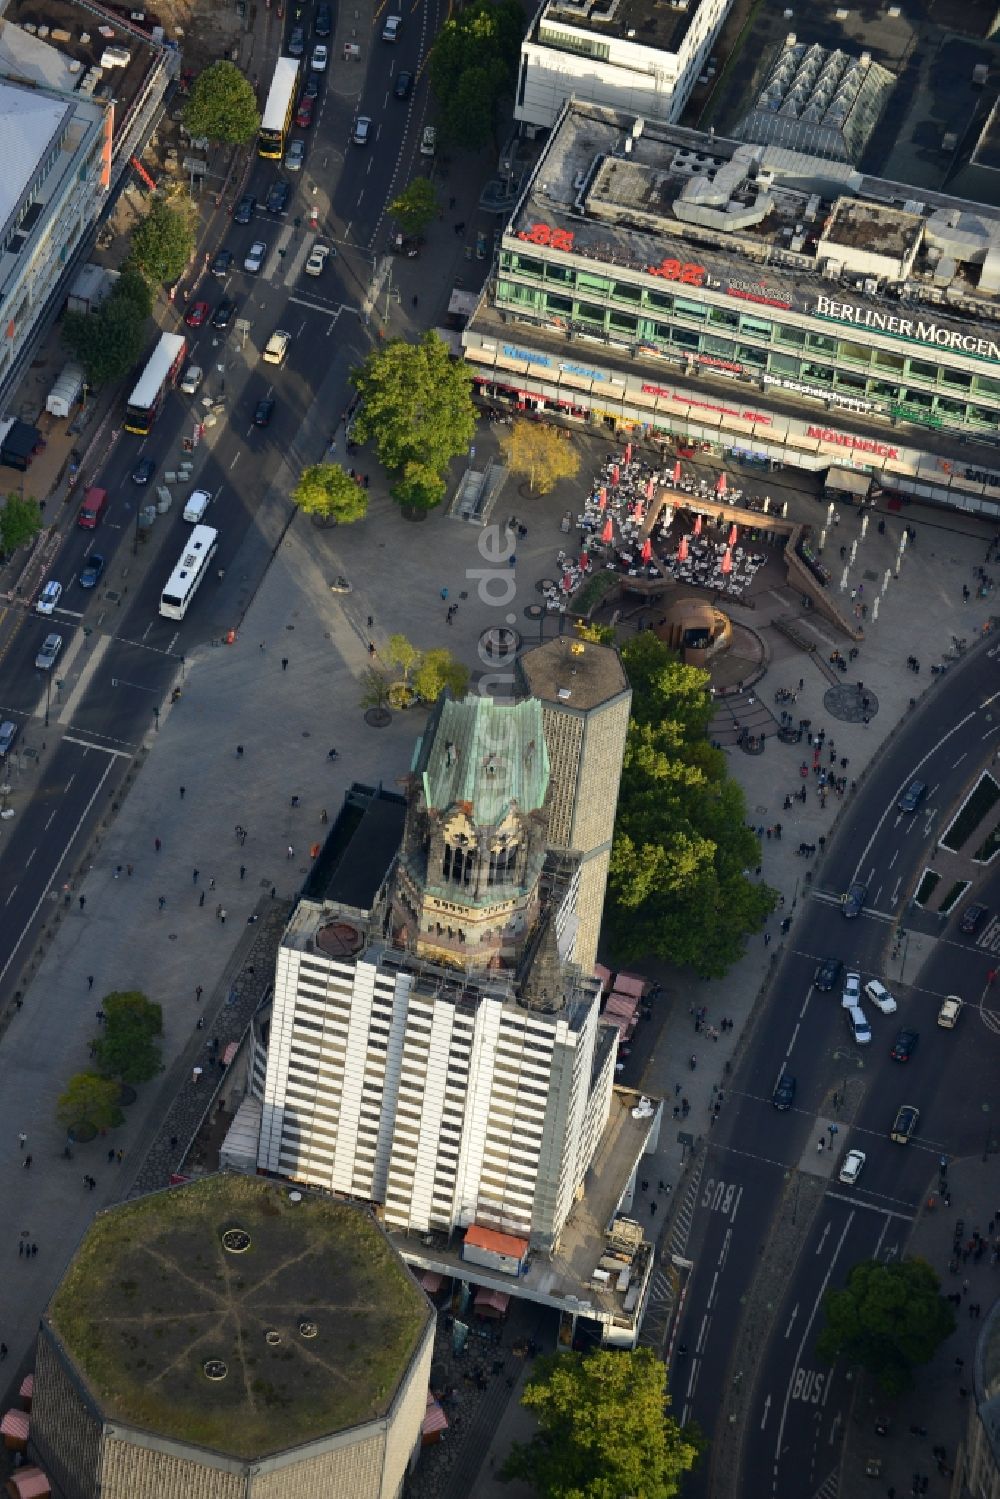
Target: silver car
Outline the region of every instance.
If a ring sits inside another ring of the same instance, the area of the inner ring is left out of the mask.
[[[40,670],[50,670],[60,653],[63,643],[63,637],[55,632],[46,637],[35,659],[35,667]]]
[[[289,141],[284,160],[285,168],[290,171],[299,171],[303,167],[305,152],[305,141],[299,137]]]

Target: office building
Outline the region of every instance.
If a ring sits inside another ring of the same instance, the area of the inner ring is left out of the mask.
[[[592,973],[596,961],[632,693],[616,649],[562,637],[521,653],[517,665],[518,680],[526,693],[541,702],[544,733],[549,759],[552,785],[548,831],[548,845],[575,853],[580,859],[574,908],[576,930],[573,945],[573,959],[584,972]]]
[[[42,1319],[36,1354],[31,1421],[31,1449],[62,1499],[308,1499],[397,1499],[418,1446],[427,1400],[435,1321],[432,1307],[367,1209],[260,1179],[225,1172],[108,1208],[93,1221]]]
[[[522,45],[514,117],[531,130],[551,128],[569,97],[573,97],[611,108],[667,120],[677,120],[697,80],[709,65],[708,56],[732,0],[623,0],[611,5],[593,0],[542,0]]]
[[[748,460],[822,470],[832,466],[857,468],[888,490],[993,515],[1000,507],[1000,210],[862,175],[848,162],[801,155],[782,146],[745,144],[573,101],[566,105],[502,236],[497,273],[463,335],[466,360],[490,399],[533,410],[556,409],[605,429],[662,438],[682,449],[695,445]]]

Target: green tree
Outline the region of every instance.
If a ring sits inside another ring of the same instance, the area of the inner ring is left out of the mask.
[[[341,524],[350,524],[366,517],[368,506],[368,492],[346,473],[343,468],[334,464],[316,464],[303,470],[298,483],[292,493],[293,500],[304,513]]]
[[[382,464],[397,477],[391,492],[400,504],[428,508],[440,501],[446,489],[441,476],[451,459],[468,448],[475,431],[476,414],[471,395],[471,374],[461,362],[453,360],[445,344],[431,331],[416,345],[397,340],[373,352],[351,378],[363,402],[353,428],[356,442],[373,441]]]
[[[921,1259],[908,1259],[888,1264],[866,1259],[849,1270],[845,1289],[829,1291],[822,1302],[825,1322],[815,1345],[819,1356],[830,1363],[842,1355],[875,1376],[887,1394],[900,1394],[912,1385],[912,1370],[931,1361],[939,1346],[956,1330],[953,1309],[940,1292],[940,1279],[930,1265]]]
[[[132,234],[130,261],[153,287],[176,282],[184,272],[194,252],[195,240],[192,207],[186,201],[170,202],[159,196],[154,198],[148,213]]]
[[[261,119],[253,89],[249,81],[232,62],[222,60],[213,64],[203,71],[195,81],[183,112],[183,124],[191,137],[228,145],[241,145],[250,140],[258,131]]]
[[[42,516],[38,502],[32,498],[24,498],[15,493],[9,493],[0,512],[0,553],[10,555],[19,547],[30,541],[42,528]]]
[[[400,681],[406,686],[410,685],[410,678],[420,664],[421,652],[403,633],[396,633],[390,636],[384,655],[388,664],[395,667],[401,672]]]
[[[508,434],[500,439],[505,461],[512,473],[527,476],[530,493],[548,494],[560,480],[574,477],[580,468],[580,457],[575,447],[560,430],[525,420],[516,420]]]
[[[491,136],[498,100],[513,88],[524,27],[524,12],[516,0],[474,0],[443,25],[431,53],[430,77],[439,107],[439,127],[442,139],[475,150],[485,145]]]
[[[118,991],[107,994],[102,1003],[106,1019],[103,1035],[95,1042],[95,1054],[101,1073],[129,1084],[148,1081],[163,1069],[160,1054],[160,1038],[162,1034],[162,1008],[139,991]]]
[[[712,711],[707,673],[685,666],[650,632],[643,632],[623,649],[622,658],[633,689],[632,719],[628,732],[609,873],[608,930],[615,953],[626,962],[653,953],[690,966],[702,977],[722,977],[742,954],[746,935],[759,929],[776,900],[775,892],[747,875],[760,861],[759,840],[748,825],[742,789],[727,774],[723,752],[713,749],[705,735]]]
[[[456,698],[464,697],[468,687],[470,674],[468,668],[452,656],[451,652],[444,648],[432,648],[423,653],[413,674],[412,685],[417,696],[423,703],[433,703],[447,687]]]
[[[70,1078],[66,1088],[57,1100],[57,1118],[66,1129],[75,1133],[84,1130],[96,1132],[114,1127],[122,1123],[124,1116],[118,1102],[120,1089],[118,1083],[91,1072],[83,1072]]]
[[[541,1499],[670,1499],[679,1492],[681,1476],[693,1467],[699,1448],[666,1412],[669,1406],[665,1365],[650,1349],[640,1348],[633,1352],[597,1350],[585,1355],[574,1352],[539,1358],[522,1397],[522,1404],[535,1413],[539,1430],[528,1444],[514,1444],[499,1474],[503,1480],[519,1479],[531,1483]]]
[[[426,177],[418,176],[409,184],[389,206],[389,211],[395,218],[404,234],[419,236],[438,214],[438,200],[432,184]]]
[[[375,667],[368,667],[362,679],[362,689],[360,704],[365,710],[373,710],[379,716],[386,715],[390,697],[391,684],[386,674]]]
[[[94,387],[119,379],[135,366],[143,352],[146,340],[146,319],[137,316],[134,303],[109,297],[101,307],[90,313],[66,313],[63,323],[63,339],[85,368],[88,381]]]
[[[152,315],[153,299],[149,285],[138,269],[126,262],[116,283],[104,305],[110,304],[128,307],[139,322],[144,322]]]
[[[574,619],[574,627],[579,638],[590,643],[610,645],[614,644],[615,632],[612,626],[593,623],[578,619]]]

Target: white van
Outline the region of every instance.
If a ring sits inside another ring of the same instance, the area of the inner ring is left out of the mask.
[[[183,521],[193,524],[200,524],[211,501],[211,495],[209,491],[197,487],[192,492],[187,501],[182,513]]]
[[[401,15],[390,15],[386,17],[382,33],[382,41],[390,43],[395,43],[398,39],[402,21]]]
[[[278,329],[271,335],[263,352],[263,361],[271,364],[282,365],[285,359],[290,341],[290,334],[283,330]]]

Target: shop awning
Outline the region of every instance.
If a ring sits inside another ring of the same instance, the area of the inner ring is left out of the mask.
[[[611,988],[612,972],[604,966],[598,963],[594,968],[594,976],[601,982],[602,991]]]
[[[430,1294],[434,1294],[440,1291],[444,1283],[444,1278],[440,1273],[426,1270],[420,1273],[419,1279],[424,1289]]]
[[[35,1465],[18,1469],[7,1481],[6,1492],[10,1499],[48,1499],[51,1494],[51,1486],[47,1476],[41,1468]]]
[[[19,1391],[21,1398],[30,1400],[33,1395],[33,1386],[34,1378],[33,1373],[27,1373],[24,1377],[21,1383]]]
[[[506,1314],[510,1299],[509,1294],[491,1288],[481,1287],[476,1290],[474,1301],[474,1309],[481,1314],[502,1316]]]
[[[623,1015],[634,1018],[638,1009],[638,1000],[633,996],[624,995],[615,990],[607,999],[606,1012]]]
[[[232,1062],[237,1054],[240,1045],[237,1041],[231,1041],[224,1050],[222,1058],[223,1066],[228,1067]]]
[[[615,981],[615,990],[621,993],[641,998],[646,988],[646,981],[639,976],[632,974],[619,972]]]
[[[423,1438],[448,1430],[448,1422],[440,1403],[429,1394],[427,1404],[425,1416],[422,1423],[421,1432]]]
[[[527,1255],[529,1245],[528,1240],[477,1225],[471,1225],[466,1231],[464,1241],[469,1246],[482,1249],[520,1261]]]
[[[0,1435],[6,1438],[27,1441],[30,1429],[30,1417],[25,1411],[11,1409],[5,1414],[0,1422]]]
[[[831,466],[828,470],[825,484],[826,488],[867,497],[871,483],[871,476],[867,473],[852,469]]]

